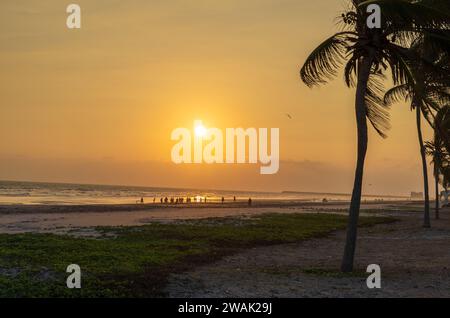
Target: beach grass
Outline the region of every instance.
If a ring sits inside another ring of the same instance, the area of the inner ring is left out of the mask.
[[[310,238],[325,236],[333,231],[345,228],[347,220],[345,216],[330,214],[278,214],[277,213],[245,218],[226,218],[208,219],[164,224],[160,223],[129,227],[99,227],[95,229],[100,235],[88,238],[69,235],[43,234],[0,234],[0,297],[164,297],[164,287],[170,274],[191,269],[198,265],[208,263],[246,248],[269,245],[296,242]],[[67,289],[66,284],[66,269],[69,264],[79,264],[82,272],[82,289]],[[392,217],[360,217],[360,227],[395,221]]]

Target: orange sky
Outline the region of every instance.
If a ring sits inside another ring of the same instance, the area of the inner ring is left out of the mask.
[[[351,191],[356,144],[355,118],[353,108],[354,92],[345,87],[341,77],[329,85],[310,90],[299,81],[298,71],[309,52],[336,29],[333,20],[344,8],[345,1],[253,0],[208,1],[204,0],[94,0],[75,1],[82,7],[82,30],[66,29],[65,4],[57,0],[26,1],[2,0],[0,7],[0,179],[123,184],[261,190],[292,190],[346,192]],[[280,127],[280,172],[273,176],[259,176],[258,167],[176,166],[170,163],[170,132],[177,127],[191,127],[194,119],[200,119],[209,127]],[[414,118],[408,107],[400,104],[392,108],[392,128],[386,141],[371,132],[366,170],[364,193],[404,194],[421,189],[420,164]]]

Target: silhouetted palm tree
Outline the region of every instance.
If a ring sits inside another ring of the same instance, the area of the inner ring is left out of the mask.
[[[426,154],[432,158],[431,163],[433,166],[433,173],[435,180],[435,219],[439,219],[439,181],[441,174],[441,167],[446,156],[445,149],[441,143],[436,144],[434,139],[433,141],[429,141],[425,143]]]
[[[450,159],[449,157],[447,161],[446,159],[446,163],[441,167],[442,179],[442,185],[445,191],[447,192],[450,185]]]
[[[437,34],[429,34],[425,32],[413,41],[408,56],[409,71],[410,75],[406,78],[406,82],[387,91],[384,99],[386,104],[389,105],[400,100],[404,100],[410,102],[411,109],[416,111],[416,122],[418,134],[419,146],[421,157],[424,183],[424,218],[423,227],[430,227],[428,176],[426,157],[426,151],[422,135],[421,118],[422,116],[432,125],[437,124],[436,129],[441,130],[445,128],[439,121],[432,120],[434,111],[438,111],[442,104],[450,103],[450,96],[448,89],[450,82],[449,73],[447,69],[449,63],[448,54],[450,54],[449,47],[443,47],[443,45],[450,43],[450,37],[448,33],[443,32],[439,32],[446,40],[443,44],[441,39],[434,36]],[[449,142],[447,136],[436,131],[435,137],[446,137],[439,139],[439,145],[443,142]]]
[[[433,165],[433,172],[435,180],[435,218],[439,220],[439,183],[440,177],[445,175],[448,171],[448,167],[450,158],[444,143],[443,140],[448,139],[449,135],[441,135],[440,131],[448,131],[450,128],[450,106],[446,105],[441,108],[437,113],[433,122],[434,132],[433,141],[426,142],[425,146],[427,155],[431,156],[431,162]],[[446,182],[443,177],[442,183]]]
[[[335,34],[326,40],[315,49],[306,60],[300,72],[301,78],[306,85],[311,86],[325,83],[336,76],[340,66],[346,61],[344,72],[345,80],[348,87],[356,87],[355,110],[356,114],[358,150],[354,182],[350,206],[345,247],[341,270],[345,272],[352,271],[356,244],[357,230],[361,198],[364,165],[368,142],[367,119],[381,136],[386,137],[385,132],[389,128],[388,111],[381,96],[383,92],[382,80],[385,72],[389,67],[395,86],[404,83],[409,76],[409,66],[407,62],[407,49],[402,45],[411,40],[423,29],[433,30],[450,21],[449,16],[437,11],[427,3],[403,0],[373,1],[351,0],[349,9],[341,15],[343,31]],[[382,27],[378,29],[370,29],[367,25],[367,4],[378,3],[382,9]]]

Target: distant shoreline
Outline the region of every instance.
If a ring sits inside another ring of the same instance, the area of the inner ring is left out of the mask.
[[[313,195],[321,196],[325,195],[332,196],[345,196],[350,197],[352,193],[343,193],[308,191],[285,190],[279,191],[270,191],[248,190],[242,189],[238,190],[222,189],[213,189],[184,187],[156,186],[131,185],[111,184],[80,183],[44,181],[34,181],[12,180],[0,180],[0,183],[13,183],[36,184],[44,185],[75,186],[101,187],[110,188],[127,188],[139,190],[159,190],[176,192],[177,191],[202,192],[217,192],[241,194],[245,193],[264,194],[271,194],[275,195],[280,194],[290,194]],[[407,195],[372,194],[362,194],[362,197],[373,198],[389,198],[408,199],[411,197]]]

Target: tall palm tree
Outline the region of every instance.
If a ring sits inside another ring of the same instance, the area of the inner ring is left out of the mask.
[[[425,143],[426,154],[432,158],[431,163],[433,166],[433,173],[435,181],[435,219],[439,219],[439,181],[441,174],[441,170],[445,155],[446,157],[445,151],[441,143],[436,144],[436,140],[432,140],[434,141],[429,141]]]
[[[337,75],[338,69],[346,60],[344,72],[345,80],[348,87],[356,87],[355,108],[357,128],[357,160],[347,228],[347,233],[344,254],[341,266],[343,272],[353,271],[354,256],[357,234],[357,228],[361,199],[364,165],[368,141],[368,132],[367,119],[381,136],[386,137],[385,132],[389,128],[388,111],[383,102],[381,96],[383,89],[381,82],[385,72],[389,67],[395,85],[404,83],[409,76],[409,67],[405,61],[407,60],[406,49],[401,44],[409,39],[423,28],[432,29],[450,20],[448,15],[443,15],[427,4],[411,0],[385,0],[373,1],[351,0],[349,9],[341,16],[343,31],[335,34],[318,46],[309,56],[300,71],[301,78],[306,85],[311,86],[325,83]],[[370,29],[366,22],[368,16],[366,12],[367,4],[377,3],[382,7],[383,24],[381,29]]]
[[[433,165],[433,172],[435,180],[435,218],[439,220],[439,184],[440,176],[443,175],[442,182],[443,184],[447,182],[446,176],[448,172],[449,159],[449,153],[445,146],[444,140],[449,139],[450,135],[444,135],[440,132],[447,132],[450,128],[450,105],[445,105],[438,111],[434,119],[433,125],[434,129],[434,136],[432,141],[426,143],[425,147],[428,155],[432,158],[431,162]]]
[[[429,141],[425,143],[426,154],[432,158],[431,163],[433,166],[433,173],[435,185],[435,218],[437,221],[440,217],[439,216],[439,181],[441,174],[440,165],[439,167],[440,161],[440,157],[444,155],[443,150],[439,145],[436,145],[434,139],[433,141]]]
[[[442,181],[442,185],[445,191],[447,192],[450,185],[450,154],[448,154],[448,156],[446,160],[445,159],[445,164],[441,167]],[[446,149],[447,153],[449,152]]]
[[[433,112],[439,110],[441,104],[450,102],[450,95],[448,91],[450,80],[447,68],[449,62],[447,48],[442,48],[441,38],[437,41],[433,35],[425,32],[414,40],[409,50],[407,63],[410,65],[409,72],[410,76],[407,77],[405,83],[394,87],[386,92],[384,99],[386,104],[390,105],[400,100],[404,100],[410,102],[411,110],[416,111],[416,120],[417,132],[423,172],[424,199],[424,217],[423,226],[428,228],[430,225],[428,174],[426,158],[426,148],[423,140],[421,120],[422,116],[426,119],[429,124],[439,130],[445,129],[437,116],[433,124]],[[450,141],[447,137],[438,131],[434,134],[439,140],[436,150],[437,152],[441,143]],[[450,37],[448,33],[441,32],[445,39],[450,43]]]

